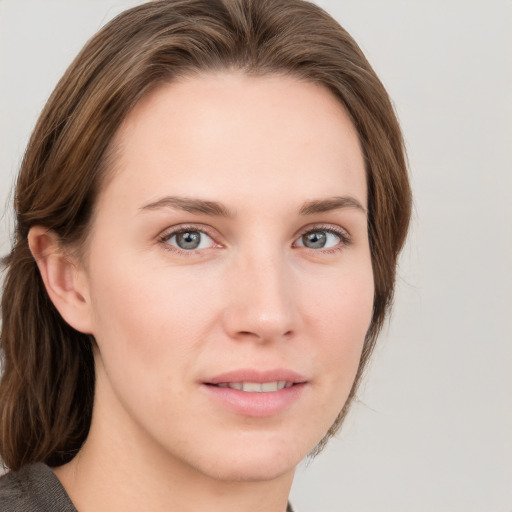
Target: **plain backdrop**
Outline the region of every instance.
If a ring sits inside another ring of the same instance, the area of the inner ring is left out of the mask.
[[[299,468],[291,500],[301,512],[512,512],[512,29],[512,2],[507,0],[318,0],[358,41],[392,96],[407,140],[415,204],[412,232],[401,260],[394,312],[380,339],[380,343],[359,398],[342,432],[317,459]],[[29,134],[44,103],[61,74],[87,39],[116,13],[140,2],[123,0],[0,0],[0,205],[6,204]],[[8,211],[1,219],[0,252],[7,253],[12,214]]]

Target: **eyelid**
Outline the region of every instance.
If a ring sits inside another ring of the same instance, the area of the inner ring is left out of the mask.
[[[295,237],[294,246],[304,248],[316,252],[335,252],[349,246],[352,242],[352,238],[349,232],[345,229],[338,225],[328,224],[311,224],[302,228]],[[324,249],[313,249],[303,246],[296,246],[297,241],[306,234],[315,231],[325,231],[334,234],[340,238],[340,243],[335,247]]]
[[[216,240],[219,238],[218,233],[208,226],[203,224],[181,224],[173,226],[167,228],[160,233],[157,238],[159,242],[163,245],[165,249],[178,254],[187,256],[197,254],[210,248],[183,250],[178,247],[167,243],[172,237],[184,232],[191,231],[196,231],[205,234],[212,240],[214,244],[211,248],[216,248],[224,246]]]
[[[292,246],[306,249],[318,253],[331,253],[339,251],[348,246],[352,243],[352,238],[349,232],[344,228],[338,225],[320,223],[322,224],[310,224],[300,229],[294,237],[294,241]],[[173,245],[167,243],[169,239],[178,234],[189,231],[198,231],[210,237],[214,243],[213,249],[225,246],[217,240],[220,236],[217,231],[206,225],[202,224],[192,224],[181,224],[169,227],[162,231],[157,237],[159,242],[163,245],[166,250],[183,255],[193,255],[206,250],[205,248],[201,249],[183,250]],[[313,249],[303,246],[297,246],[296,244],[299,239],[306,234],[315,231],[325,231],[334,234],[340,238],[340,242],[337,246],[325,249]]]

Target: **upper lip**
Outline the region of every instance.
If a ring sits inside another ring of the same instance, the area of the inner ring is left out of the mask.
[[[238,382],[244,382],[265,383],[277,381],[283,381],[295,383],[302,383],[307,381],[307,378],[300,374],[289,369],[279,368],[266,370],[252,369],[248,368],[246,369],[241,369],[225,372],[204,380],[204,383],[209,384],[214,384]]]

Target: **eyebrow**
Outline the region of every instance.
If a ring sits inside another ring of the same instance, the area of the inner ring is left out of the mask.
[[[146,204],[140,208],[141,211],[154,210],[165,208],[171,208],[193,213],[230,218],[234,217],[234,213],[221,203],[213,201],[175,196],[166,196],[153,202]],[[349,196],[342,196],[308,201],[303,204],[299,210],[299,214],[304,216],[327,212],[340,209],[351,208],[359,210],[366,214],[366,210],[358,200]]]
[[[325,199],[308,201],[303,204],[299,211],[300,214],[305,216],[314,214],[327,212],[340,209],[351,208],[359,210],[366,215],[368,211],[363,206],[356,198],[349,196],[342,196],[338,197],[334,197]]]
[[[185,211],[191,213],[203,214],[212,216],[227,217],[234,217],[233,213],[228,210],[225,206],[218,202],[205,200],[173,196],[167,196],[145,205],[140,208],[142,211],[149,210],[154,210],[164,208],[171,208]]]

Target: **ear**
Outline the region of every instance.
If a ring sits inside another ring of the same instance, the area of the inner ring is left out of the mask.
[[[64,250],[57,234],[41,226],[35,226],[30,229],[28,237],[29,247],[36,261],[47,292],[53,304],[67,323],[77,330],[84,333],[92,333],[92,317],[86,275],[82,265],[69,252]]]

